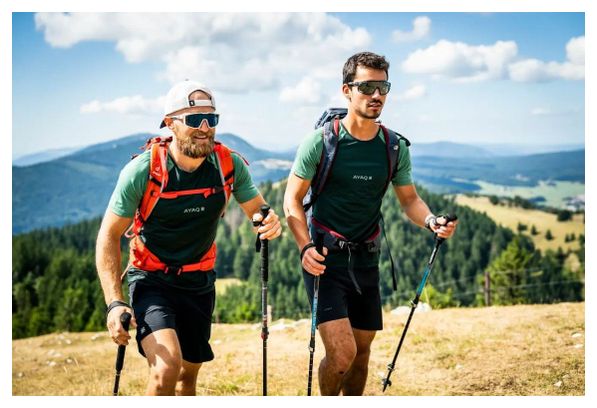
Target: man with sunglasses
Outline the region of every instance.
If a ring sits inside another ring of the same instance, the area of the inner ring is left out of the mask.
[[[215,298],[215,238],[218,222],[226,206],[228,195],[232,194],[249,219],[261,220],[260,207],[265,201],[253,183],[245,163],[238,155],[215,143],[216,128],[219,118],[213,93],[203,85],[192,81],[184,81],[173,86],[166,97],[165,113],[161,126],[172,130],[172,141],[157,144],[127,164],[121,173],[99,231],[96,250],[96,263],[107,306],[107,324],[112,341],[125,346],[130,338],[120,322],[120,317],[125,311],[133,314],[132,326],[137,328],[138,349],[147,359],[150,368],[147,395],[195,395],[197,376],[202,363],[214,358],[209,342]],[[120,239],[131,224],[134,236],[131,242],[131,255],[127,269],[131,306],[125,302],[121,287],[120,267],[121,263]],[[258,229],[261,238],[270,240],[280,236],[281,228],[278,216],[271,210]],[[225,167],[231,167],[229,175],[221,170]],[[165,167],[167,174],[160,173]],[[148,211],[148,200],[152,202]]]
[[[405,214],[416,224],[430,229],[441,237],[448,239],[454,232],[456,222],[441,226],[436,224],[435,217],[417,193],[411,177],[411,162],[405,138],[398,139],[398,153],[397,168],[389,172],[389,154],[386,145],[385,131],[377,120],[381,114],[391,87],[388,78],[389,63],[383,57],[367,51],[351,56],[344,65],[342,92],[348,103],[347,115],[337,124],[337,148],[331,169],[323,189],[313,204],[312,218],[309,227],[303,206],[303,200],[308,192],[322,158],[324,129],[320,128],[305,138],[300,145],[288,181],[284,202],[284,209],[289,227],[301,252],[303,275],[309,299],[313,302],[315,276],[320,276],[318,297],[317,324],[325,349],[325,356],[319,365],[319,384],[321,395],[362,395],[366,384],[371,344],[378,330],[382,330],[382,313],[379,286],[379,249],[373,251],[370,238],[379,232],[382,200],[389,182],[388,175],[392,173],[391,182]],[[318,253],[313,242],[320,231],[325,236],[323,254]]]

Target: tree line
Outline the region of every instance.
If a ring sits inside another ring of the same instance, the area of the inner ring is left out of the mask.
[[[489,275],[492,304],[500,304],[573,301],[584,299],[584,238],[576,255],[580,264],[574,269],[566,265],[569,253],[561,250],[542,253],[535,249],[530,238],[497,225],[486,215],[456,204],[453,199],[430,193],[418,186],[419,194],[436,213],[457,213],[460,222],[457,233],[443,245],[422,300],[435,307],[476,306],[485,304],[485,279]],[[105,305],[95,266],[95,242],[101,219],[94,219],[59,228],[49,228],[13,236],[12,297],[13,304],[12,317],[13,338],[33,336],[56,331],[99,331],[105,329]],[[233,277],[241,280],[242,284],[229,286],[224,293],[217,296],[214,320],[220,322],[258,322],[260,313],[260,286],[259,257],[255,250],[255,236],[252,226],[233,199],[217,233],[218,257],[216,269],[219,278]],[[385,227],[398,278],[398,290],[393,292],[388,253],[383,242],[380,263],[382,301],[386,310],[404,304],[411,299],[420,280],[433,245],[433,234],[412,224],[401,210],[393,191],[389,191],[382,204]],[[270,244],[269,302],[272,306],[273,318],[302,318],[309,316],[309,306],[302,278],[298,250],[289,230],[285,228],[283,236]],[[282,218],[285,181],[274,184],[268,182],[261,185],[259,191]],[[128,242],[122,238],[123,270],[128,260]]]

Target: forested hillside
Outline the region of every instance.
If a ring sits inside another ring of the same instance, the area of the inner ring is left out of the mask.
[[[511,230],[499,227],[487,216],[456,204],[450,200],[428,192],[419,187],[419,193],[434,211],[456,213],[460,221],[457,234],[443,245],[437,258],[423,301],[429,301],[434,307],[483,305],[483,277],[486,270],[490,271],[492,304],[537,303],[580,300],[584,298],[584,241],[578,254],[582,267],[574,272],[563,267],[566,253],[549,251],[543,254],[535,250],[530,239],[515,235]],[[35,231],[13,237],[13,337],[18,338],[37,335],[59,330],[76,331],[104,329],[105,306],[95,268],[94,249],[100,218],[69,226]],[[243,284],[229,287],[223,295],[218,296],[214,320],[221,322],[257,321],[260,310],[260,293],[259,256],[255,253],[253,229],[236,204],[232,203],[218,231],[218,261],[216,269],[219,277],[236,277],[243,280]],[[382,301],[388,308],[407,303],[419,282],[433,244],[433,237],[429,232],[413,225],[406,219],[395,197],[388,192],[382,207],[388,236],[398,275],[398,290],[393,293],[390,272],[390,264],[385,245],[381,257],[381,279]],[[289,230],[285,229],[283,236],[270,244],[269,301],[273,308],[274,318],[308,316],[309,309],[300,271],[299,254]],[[282,215],[282,201],[285,185],[284,181],[274,186],[270,183],[261,184],[261,192],[278,214]],[[127,242],[123,239],[123,268],[126,264]]]

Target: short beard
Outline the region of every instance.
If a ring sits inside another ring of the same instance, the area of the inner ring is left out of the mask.
[[[380,109],[379,113],[375,114],[368,114],[365,112],[358,109],[355,109],[355,113],[362,118],[369,119],[378,119],[382,112]]]
[[[192,137],[183,140],[179,138],[176,138],[176,142],[178,150],[185,155],[189,157],[194,159],[208,156],[214,151],[215,143],[214,138],[208,136],[208,142],[204,143],[196,143]]]

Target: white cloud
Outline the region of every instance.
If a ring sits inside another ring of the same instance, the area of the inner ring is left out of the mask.
[[[512,41],[498,41],[492,45],[471,45],[461,42],[453,42],[446,40],[441,40],[426,49],[419,49],[410,54],[402,64],[402,68],[405,72],[415,74],[427,74],[439,78],[448,78],[457,82],[471,82],[488,80],[509,79],[520,82],[538,82],[558,79],[575,80],[584,80],[584,61],[585,57],[584,36],[570,39],[566,46],[566,52],[567,60],[563,62],[546,62],[536,59],[517,59],[518,49],[516,42]]]
[[[421,123],[429,123],[433,122],[433,118],[431,115],[423,113],[416,116],[416,121],[420,122]]]
[[[312,78],[310,77],[305,77],[293,87],[286,87],[281,90],[279,98],[281,102],[290,102],[311,104],[319,102],[321,98],[321,84]]]
[[[103,102],[96,100],[91,101],[81,106],[79,111],[82,113],[92,113],[109,112],[130,115],[139,115],[159,113],[163,113],[164,97],[161,97],[153,99],[146,99],[139,95],[128,96],[117,98],[108,102]]]
[[[338,92],[334,92],[333,94],[329,95],[327,106],[332,107],[338,107],[347,108],[348,104],[348,102],[346,98],[343,93],[338,90]]]
[[[425,85],[418,84],[409,88],[403,92],[397,95],[396,99],[400,101],[409,101],[421,98],[425,96],[427,92]]]
[[[567,44],[566,47],[566,52],[567,58],[572,64],[584,66],[585,62],[585,36],[572,38]]]
[[[392,37],[395,42],[409,42],[419,40],[425,37],[429,34],[431,25],[431,19],[425,16],[421,16],[413,19],[413,27],[412,31],[406,31],[396,30],[392,32]]]
[[[409,55],[402,65],[403,70],[408,73],[421,74],[429,74],[440,77],[446,77],[463,82],[502,78],[506,75],[508,63],[517,55],[517,44],[512,41],[498,41],[492,45],[473,46],[460,42],[453,42],[445,40],[441,40],[435,44],[425,49],[417,50]]]
[[[557,79],[574,80],[583,80],[585,68],[585,55],[584,36],[570,39],[566,46],[567,61],[561,63],[553,61],[549,62],[545,62],[535,59],[527,59],[513,63],[509,67],[509,75],[512,80],[519,82],[543,82]]]
[[[531,110],[531,115],[538,116],[547,116],[552,114],[552,112],[548,109],[540,107],[536,107]]]
[[[565,108],[554,110],[548,108],[540,107],[536,107],[531,110],[531,115],[536,116],[557,116],[572,115],[580,113],[584,113],[584,109],[580,108]]]
[[[347,56],[368,46],[372,41],[369,33],[363,28],[352,29],[335,17],[321,13],[186,13],[182,14],[144,13],[72,13],[40,13],[35,16],[37,30],[43,31],[46,42],[56,47],[69,47],[83,41],[101,40],[115,42],[115,46],[128,62],[135,63],[148,61],[164,63],[164,70],[157,76],[173,83],[185,78],[194,78],[219,91],[243,92],[249,89],[277,89],[292,76],[302,77],[307,73],[314,78],[338,77],[341,73],[341,68]]]

